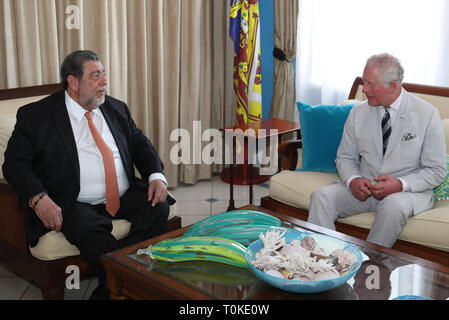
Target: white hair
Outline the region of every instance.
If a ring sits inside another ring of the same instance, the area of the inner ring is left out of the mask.
[[[374,55],[367,60],[366,65],[376,65],[380,70],[380,79],[386,88],[393,81],[395,81],[402,85],[404,77],[404,70],[399,60],[395,57],[387,53],[380,54]]]

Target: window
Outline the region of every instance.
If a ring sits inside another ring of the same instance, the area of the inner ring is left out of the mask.
[[[313,104],[335,104],[347,98],[354,78],[362,75],[365,62],[371,55],[384,52],[391,53],[400,59],[405,70],[405,82],[449,86],[449,0],[434,0],[430,1],[416,0],[299,0],[299,6],[296,75],[296,96],[298,100]]]

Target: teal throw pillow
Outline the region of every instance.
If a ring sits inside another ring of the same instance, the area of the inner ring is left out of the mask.
[[[437,187],[433,189],[434,198],[436,201],[443,200],[449,200],[449,172],[442,184]],[[446,155],[448,170],[449,168],[449,155]]]
[[[303,168],[296,170],[303,171],[337,172],[335,162],[337,152],[342,136],[345,123],[350,111],[355,104],[345,105],[319,105],[313,106],[301,102],[297,102],[297,106],[300,114],[300,121],[302,141],[302,160]]]

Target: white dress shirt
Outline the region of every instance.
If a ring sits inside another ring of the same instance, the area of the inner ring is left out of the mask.
[[[86,110],[75,101],[65,91],[65,100],[73,132],[77,148],[80,168],[80,192],[76,201],[93,204],[98,204],[105,203],[106,199],[105,177],[104,166],[100,151],[95,142],[88,126],[88,122],[85,114]],[[112,151],[118,180],[118,185],[120,197],[129,189],[129,183],[120,155],[118,148],[101,110],[98,108],[92,111],[93,121],[100,134]],[[149,182],[158,179],[162,180],[166,184],[168,184],[163,174],[159,173],[150,175]]]

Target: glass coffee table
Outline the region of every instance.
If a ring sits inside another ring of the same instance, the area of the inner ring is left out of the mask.
[[[152,260],[148,255],[137,255],[137,250],[166,239],[181,236],[187,228],[180,229],[105,255],[101,258],[106,271],[112,299],[120,300],[129,299],[177,299],[264,300],[278,299],[329,300],[351,300],[434,299],[443,300],[449,298],[449,267],[441,265],[397,251],[389,249],[290,217],[270,210],[252,206],[248,206],[240,209],[257,210],[270,214],[280,219],[284,226],[303,231],[321,233],[336,237],[356,245],[362,253],[364,262],[356,275],[345,284],[331,291],[313,294],[300,294],[283,291],[270,286],[252,274],[250,270],[229,265],[205,261],[175,262],[174,263]]]

